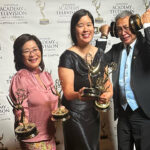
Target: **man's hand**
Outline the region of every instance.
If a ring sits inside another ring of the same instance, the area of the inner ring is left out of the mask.
[[[106,24],[104,25],[102,25],[99,30],[101,32],[101,36],[109,37],[108,36],[110,28],[110,26]]]
[[[141,16],[141,20],[142,24],[146,23],[150,23],[150,9],[149,9]]]

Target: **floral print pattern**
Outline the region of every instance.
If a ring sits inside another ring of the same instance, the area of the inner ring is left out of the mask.
[[[33,143],[29,143],[21,142],[21,145],[20,143],[22,150],[56,150],[56,145],[54,139],[53,139],[49,141],[44,141]]]

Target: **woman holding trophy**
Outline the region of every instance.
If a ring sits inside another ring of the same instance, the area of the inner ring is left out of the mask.
[[[51,121],[52,111],[56,109],[58,101],[58,97],[52,93],[51,89],[55,90],[52,78],[49,73],[44,71],[43,52],[42,45],[40,41],[36,36],[28,34],[23,34],[15,40],[13,47],[14,49],[14,58],[15,66],[17,73],[13,77],[11,82],[10,91],[9,95],[13,105],[13,110],[15,117],[15,132],[20,142],[21,148],[24,150],[35,150],[33,149],[40,150],[44,149],[47,150],[56,150],[56,147],[54,138],[55,130],[54,123]],[[28,133],[33,124],[34,126],[34,130],[30,131],[31,134]]]
[[[93,76],[87,77],[90,75],[89,70],[89,66],[97,64],[96,69],[102,61],[103,53],[102,49],[91,45],[90,43],[92,40],[94,33],[94,22],[93,17],[90,12],[84,9],[81,9],[74,13],[71,20],[71,37],[74,44],[63,53],[60,58],[58,71],[59,73],[59,77],[62,82],[62,88],[64,94],[62,100],[62,104],[69,110],[70,114],[70,119],[64,122],[63,121],[64,140],[65,150],[99,150],[100,130],[100,113],[95,109],[95,105],[94,100],[97,98],[90,96],[84,96],[84,91],[86,87],[90,87],[90,78],[93,86],[95,84],[93,80],[94,80]],[[105,103],[109,102],[113,94],[112,90],[112,86],[108,78],[104,86],[108,87],[106,91],[98,96],[98,100],[101,103]],[[94,71],[90,74],[93,74],[98,71]],[[99,71],[98,76],[102,73]],[[103,74],[103,79],[106,76]]]

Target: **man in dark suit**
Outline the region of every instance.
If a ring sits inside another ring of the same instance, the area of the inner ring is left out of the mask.
[[[129,24],[129,19],[132,14],[130,11],[124,11],[116,16],[116,32],[121,41],[120,43],[114,44],[110,50],[106,54],[106,59],[108,63],[114,62],[117,63],[117,67],[116,71],[113,71],[112,76],[113,85],[114,93],[113,97],[114,103],[114,107],[115,121],[118,117],[117,131],[118,139],[118,150],[133,150],[133,147],[135,144],[136,150],[150,150],[150,10],[148,10],[141,16],[141,20],[143,25],[145,36],[144,36],[138,31],[134,33],[131,30]],[[102,35],[107,35],[110,29],[109,25],[105,25],[100,28]]]

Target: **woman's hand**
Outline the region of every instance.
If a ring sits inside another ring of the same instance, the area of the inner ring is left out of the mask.
[[[112,98],[113,92],[109,91],[104,92],[101,96],[100,94],[99,101],[102,105],[103,104],[109,103],[111,98]]]
[[[83,97],[83,95],[85,87],[84,87],[80,89],[78,93],[78,99],[82,101],[93,100],[95,100],[95,97]]]
[[[82,101],[88,100],[86,99],[88,98],[82,97],[82,96],[84,92],[85,87],[83,87],[79,90],[78,95],[78,99]]]

